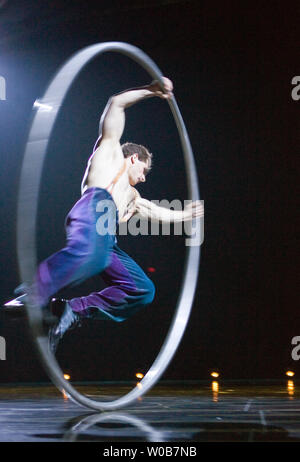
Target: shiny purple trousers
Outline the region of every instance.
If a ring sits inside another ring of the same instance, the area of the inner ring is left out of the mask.
[[[40,304],[44,306],[48,303],[50,298],[63,288],[74,286],[99,273],[107,286],[104,290],[92,293],[83,297],[74,298],[68,301],[73,311],[84,317],[89,317],[101,319],[109,319],[119,322],[127,319],[143,307],[151,303],[154,297],[155,289],[153,283],[133,259],[118,247],[116,237],[116,230],[118,223],[118,212],[111,195],[104,189],[92,187],[88,189],[73,207],[67,216],[65,222],[65,227],[67,239],[66,246],[46,259],[39,265],[35,281],[40,300]]]

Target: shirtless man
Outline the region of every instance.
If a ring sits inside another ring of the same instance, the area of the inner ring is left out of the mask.
[[[49,330],[49,348],[55,353],[59,341],[67,330],[80,322],[82,318],[110,319],[118,322],[126,320],[141,308],[151,303],[154,297],[155,289],[153,283],[133,260],[118,247],[114,228],[108,232],[99,232],[98,221],[104,211],[104,202],[106,207],[105,216],[117,225],[121,221],[127,221],[136,213],[142,218],[154,219],[163,222],[184,221],[203,216],[203,208],[201,202],[193,204],[182,211],[174,211],[160,207],[141,197],[135,187],[138,183],[146,181],[146,176],[151,167],[151,155],[145,147],[132,143],[119,144],[124,130],[126,108],[146,98],[157,96],[164,99],[172,98],[173,84],[169,79],[163,77],[163,87],[156,81],[144,87],[127,90],[110,98],[101,118],[100,135],[93,153],[89,160],[82,184],[82,195],[66,217],[65,224],[67,243],[65,247],[45,260],[39,265],[34,283],[40,306],[45,307],[51,297],[62,288],[77,284],[99,272],[108,286],[105,290],[69,300],[52,299],[52,312],[59,318],[59,322]]]

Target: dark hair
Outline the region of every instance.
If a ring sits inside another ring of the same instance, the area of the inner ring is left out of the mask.
[[[148,162],[149,166],[147,170],[148,171],[150,170],[152,162],[152,155],[147,148],[141,145],[129,142],[127,142],[121,146],[122,148],[123,154],[125,158],[126,158],[134,154],[137,154],[140,161],[145,162],[149,161]]]

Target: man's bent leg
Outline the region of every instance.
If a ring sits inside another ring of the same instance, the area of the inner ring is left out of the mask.
[[[48,302],[49,298],[63,288],[72,286],[78,284],[84,280],[102,271],[108,263],[109,252],[109,248],[107,248],[103,258],[95,262],[92,256],[76,255],[76,249],[68,247],[65,247],[45,260],[39,265],[33,287],[38,299],[40,306],[44,306]]]
[[[108,191],[97,188],[90,188],[73,207],[66,219],[65,226],[67,237],[67,245],[62,249],[45,260],[39,265],[33,286],[35,293],[38,298],[39,305],[44,306],[48,302],[50,297],[63,288],[75,285],[96,274],[101,272],[109,265],[113,248],[115,237],[114,233],[109,232],[100,234],[97,229],[97,221],[100,218],[110,219],[116,223],[117,217],[117,209]],[[106,211],[98,205],[103,203],[106,203]],[[107,208],[107,204],[112,204],[108,207]]]
[[[80,297],[69,300],[69,304],[74,311],[83,316],[92,317],[96,319],[110,319],[118,322],[126,320],[140,309],[153,301],[155,292],[155,288],[153,283],[134,260],[130,257],[115,244],[113,251],[110,265],[101,273],[101,277],[110,286],[101,291],[93,293],[85,297]]]

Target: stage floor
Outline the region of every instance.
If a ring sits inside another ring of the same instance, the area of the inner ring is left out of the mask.
[[[160,383],[145,396],[126,408],[118,411],[100,413],[81,407],[62,395],[50,384],[0,385],[0,442],[47,442],[80,441],[117,442],[285,442],[300,442],[300,384],[289,380],[281,382],[257,383],[225,383],[221,381],[213,383]],[[115,399],[131,389],[130,385],[121,383],[105,384],[86,383],[74,385],[80,392],[96,399]]]

